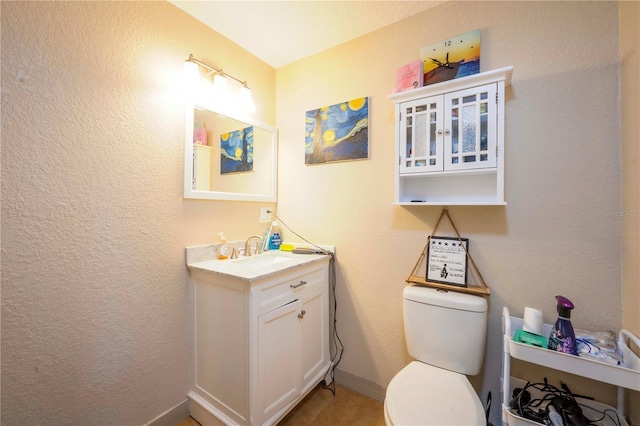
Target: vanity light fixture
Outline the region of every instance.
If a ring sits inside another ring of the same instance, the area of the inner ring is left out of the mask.
[[[212,97],[217,100],[221,104],[226,104],[230,97],[227,78],[222,74],[216,74],[213,79],[212,87],[211,92]]]
[[[186,81],[192,90],[197,90],[198,83],[200,80],[199,66],[207,70],[207,76],[214,73],[213,83],[209,84],[211,95],[218,104],[227,105],[231,104],[233,108],[241,112],[255,112],[256,108],[253,102],[251,92],[246,81],[241,80],[229,74],[225,73],[222,69],[218,69],[208,65],[194,58],[193,54],[190,54],[188,59],[185,63],[183,69],[183,74]],[[228,85],[228,79],[232,79],[241,85],[235,100],[230,97]]]

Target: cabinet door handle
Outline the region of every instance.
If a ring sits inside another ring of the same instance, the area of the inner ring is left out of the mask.
[[[437,133],[438,135],[442,135],[443,133],[442,129],[438,129]]]
[[[304,311],[303,309],[299,315],[298,313],[298,318],[302,319],[306,313],[305,309]]]
[[[302,280],[297,284],[292,284],[289,286],[293,289],[295,289],[302,286],[307,284],[307,282]]]
[[[445,131],[445,135],[450,135],[451,132],[450,129],[446,129]]]

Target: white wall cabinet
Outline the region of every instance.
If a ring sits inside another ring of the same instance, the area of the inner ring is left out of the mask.
[[[193,166],[192,185],[192,189],[197,190],[210,190],[211,174],[211,165],[212,147],[207,145],[193,144]]]
[[[512,66],[501,69],[469,76],[391,95],[395,103],[396,124],[396,142],[395,205],[474,205],[506,205],[504,198],[504,113],[505,87],[511,83]]]
[[[192,318],[192,373],[189,397],[192,416],[202,424],[210,424],[220,420],[229,425],[271,425],[277,423],[314,387],[324,378],[330,366],[329,343],[329,304],[328,269],[329,257],[253,280],[243,279],[196,269],[191,269],[193,311]]]

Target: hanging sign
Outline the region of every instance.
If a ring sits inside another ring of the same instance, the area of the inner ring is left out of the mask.
[[[468,239],[464,238],[440,237],[434,236],[430,238],[428,246],[426,280],[427,281],[449,284],[462,287],[467,287],[467,265]]]

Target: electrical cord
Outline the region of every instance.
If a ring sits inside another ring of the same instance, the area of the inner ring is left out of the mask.
[[[523,418],[542,424],[549,424],[549,410],[548,406],[551,405],[555,408],[557,403],[561,404],[560,410],[566,425],[582,424],[595,425],[605,419],[611,420],[615,425],[620,426],[620,419],[616,411],[612,409],[599,410],[585,404],[580,403],[575,399],[576,397],[593,400],[592,397],[574,394],[570,390],[566,384],[561,384],[562,390],[559,389],[552,385],[548,384],[547,378],[544,378],[544,383],[535,383],[527,382],[524,388],[517,388],[513,390],[510,405],[511,411]],[[602,416],[598,419],[591,419],[585,416],[580,407],[588,408],[589,412],[598,413]],[[528,388],[533,388],[544,394],[541,398],[532,399]],[[567,417],[567,413],[570,418],[573,414],[578,418],[573,420]]]
[[[271,210],[267,210],[267,213],[273,214],[276,219],[280,222],[290,231],[299,238],[303,240],[305,242],[322,251],[326,254],[332,254],[332,253],[317,245],[309,241],[297,233],[286,224],[276,213]]]
[[[344,351],[344,347],[337,331],[337,299],[335,291],[336,287],[335,258],[333,254],[331,254],[330,265],[330,285],[333,302],[334,308],[333,306],[334,317],[332,325],[332,336],[335,353],[331,358],[331,368],[330,366],[331,383],[326,386],[326,381],[322,383],[322,387],[331,391],[334,396],[336,392],[335,383],[335,370],[341,360]]]
[[[598,410],[596,410],[591,407],[589,407],[589,409],[602,414],[600,418],[592,420],[592,424],[597,424],[602,421],[606,418],[610,419],[613,423],[617,425],[621,425],[620,419],[616,410],[612,409],[605,409],[605,410],[601,412]]]
[[[333,318],[331,334],[333,346],[335,352],[331,357],[331,363],[330,372],[331,382],[328,386],[325,379],[322,384],[322,387],[331,391],[334,396],[336,392],[335,383],[335,370],[342,358],[344,351],[344,346],[338,334],[337,327],[337,308],[336,285],[335,254],[311,242],[297,233],[286,224],[276,213],[271,210],[267,210],[268,213],[273,214],[276,219],[280,222],[290,231],[300,239],[330,256],[329,271],[330,297],[333,299]]]

